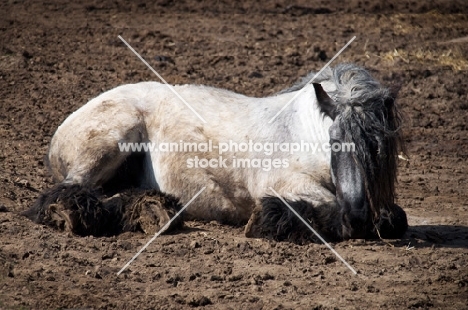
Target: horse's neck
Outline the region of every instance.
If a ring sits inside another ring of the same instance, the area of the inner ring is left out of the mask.
[[[289,112],[294,116],[288,120],[289,124],[296,136],[295,139],[303,140],[312,143],[318,143],[321,147],[323,143],[329,142],[329,127],[333,124],[331,118],[325,115],[320,111],[313,86],[311,85],[305,87],[305,89],[300,92],[298,96],[291,104],[290,111]]]
[[[317,189],[322,182],[332,183],[329,171],[330,167],[330,151],[322,146],[329,141],[329,137],[328,130],[333,121],[328,117],[323,115],[317,105],[315,92],[312,85],[311,89],[307,87],[301,93],[293,92],[279,95],[274,105],[282,107],[297,94],[297,96],[279,116],[269,125],[272,131],[276,134],[277,142],[289,144],[291,153],[283,153],[280,155],[287,159],[288,169],[279,169],[263,178],[264,174],[254,174],[250,184],[254,184],[250,187],[253,192],[258,188],[266,188],[269,186],[277,186],[278,191],[283,195],[295,193],[305,194],[309,192]],[[293,145],[300,147],[299,151],[292,151]],[[286,178],[289,181],[283,183]],[[279,184],[285,184],[283,188]],[[278,102],[284,103],[281,106]],[[298,198],[293,195],[292,198]]]

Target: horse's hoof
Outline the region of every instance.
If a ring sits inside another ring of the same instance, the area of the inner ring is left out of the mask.
[[[68,231],[81,236],[93,235],[98,236],[109,233],[108,231],[113,225],[106,211],[99,200],[97,192],[81,185],[77,185],[59,184],[44,192],[30,209],[22,214],[37,223],[45,224],[57,230]]]
[[[244,233],[247,238],[259,238],[263,237],[261,226],[262,214],[262,207],[260,206],[261,207],[256,207],[253,211],[251,216],[246,226],[245,227]]]
[[[156,191],[148,191],[140,194],[130,203],[125,208],[122,227],[124,231],[131,231],[140,230],[147,234],[163,233],[173,231],[182,228],[183,222],[181,215],[174,217],[181,208],[180,204],[178,202],[174,197],[166,195]]]
[[[83,208],[78,204],[71,204],[70,201],[64,202],[59,201],[59,202],[45,206],[44,213],[43,223],[54,229],[70,232],[82,236],[92,235],[101,236],[107,232],[101,229],[106,225],[103,225],[101,205],[99,203],[96,205],[94,210],[90,210]]]
[[[65,210],[62,204],[58,203],[56,204],[51,204],[44,210],[45,214],[45,220],[49,226],[55,229],[65,231],[73,232],[74,223],[75,221],[70,216],[69,210]]]

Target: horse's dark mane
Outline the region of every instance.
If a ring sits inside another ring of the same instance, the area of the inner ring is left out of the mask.
[[[382,208],[389,210],[393,206],[395,197],[395,186],[397,179],[398,153],[403,150],[403,142],[400,128],[401,124],[401,117],[394,96],[388,89],[383,87],[364,69],[352,64],[345,64],[336,66],[331,77],[337,88],[336,92],[333,96],[337,102],[336,111],[340,118],[340,126],[345,133],[345,142],[353,142],[355,146],[353,157],[358,164],[365,179],[364,181],[367,196],[373,215],[374,224],[378,224]]]
[[[314,79],[313,83],[332,82],[337,86],[334,90],[326,90],[328,94],[336,103],[336,113],[340,119],[340,125],[346,134],[344,142],[353,142],[355,146],[354,158],[359,165],[365,178],[366,192],[374,218],[374,223],[378,224],[381,214],[380,209],[384,208],[388,211],[394,203],[396,178],[398,162],[398,152],[405,151],[400,128],[401,124],[401,116],[396,103],[396,91],[393,93],[372,77],[367,70],[354,64],[341,64],[333,68],[327,68]],[[315,76],[316,72],[311,72],[290,88],[278,92],[285,93],[301,90]]]

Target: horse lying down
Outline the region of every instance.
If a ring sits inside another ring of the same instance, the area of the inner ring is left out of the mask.
[[[299,242],[315,240],[311,232],[282,201],[280,196],[330,242],[354,238],[400,238],[408,227],[405,212],[394,202],[398,155],[402,148],[400,125],[401,121],[394,96],[364,69],[352,64],[343,64],[325,71],[308,85],[313,73],[294,86],[270,97],[254,98],[212,87],[189,85],[173,87],[207,123],[202,122],[167,86],[156,82],[145,82],[120,86],[94,98],[67,118],[58,128],[52,139],[48,155],[49,167],[57,185],[42,194],[33,206],[24,214],[33,221],[68,230],[80,235],[111,235],[126,231],[142,230],[152,234],[162,227],[202,188],[207,187],[187,208],[182,214],[184,220],[216,221],[233,225],[245,225],[246,237],[262,237]],[[182,227],[182,217],[169,226],[168,231]]]

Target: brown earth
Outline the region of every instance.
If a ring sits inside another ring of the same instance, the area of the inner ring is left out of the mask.
[[[278,0],[262,4],[251,1],[233,4],[225,0],[204,2],[200,1],[104,1],[82,0],[68,4],[54,0],[44,2],[7,0],[0,3],[0,164],[0,309],[124,308],[182,309],[196,307],[211,309],[326,309],[342,308],[427,309],[468,309],[468,196],[467,192],[468,156],[468,3],[464,1],[393,1],[382,4],[376,0],[343,2]],[[409,161],[401,160],[398,189],[398,203],[407,211],[411,227],[403,239],[383,241],[352,240],[331,245],[360,273],[356,277],[322,244],[299,245],[244,238],[242,229],[210,223],[189,222],[186,229],[176,234],[159,236],[120,277],[115,274],[151,237],[140,233],[129,233],[107,238],[80,237],[34,224],[17,214],[28,208],[43,190],[53,185],[43,159],[54,130],[69,114],[101,92],[121,84],[158,79],[119,39],[118,34],[125,39],[171,84],[191,83],[212,85],[255,96],[267,96],[288,86],[311,70],[319,70],[353,35],[358,37],[335,62],[355,62],[366,67],[385,84],[401,86],[399,101],[405,116],[405,130]]]

